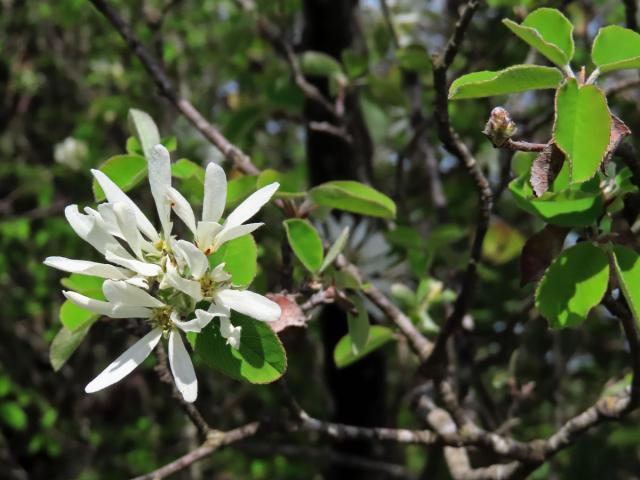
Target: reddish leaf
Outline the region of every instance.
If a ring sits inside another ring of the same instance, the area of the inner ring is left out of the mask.
[[[549,225],[542,230],[536,233],[528,239],[523,248],[520,261],[521,273],[521,286],[540,279],[555,257],[561,252],[564,241],[570,229],[568,228]]]
[[[612,121],[611,126],[611,131],[609,143],[603,160],[602,168],[604,169],[619,146],[626,136],[631,135],[631,131],[627,125],[620,119],[616,116],[612,114],[611,117]]]
[[[534,192],[537,197],[542,195],[549,190],[550,186],[560,170],[564,161],[565,155],[554,143],[550,142],[543,151],[538,154],[533,163],[531,169],[530,182]]]
[[[295,301],[295,297],[292,295],[274,294],[267,294],[267,297],[278,304],[281,309],[281,317],[276,321],[268,324],[273,330],[274,332],[278,333],[290,327],[306,327],[307,318],[306,316],[300,307]]]

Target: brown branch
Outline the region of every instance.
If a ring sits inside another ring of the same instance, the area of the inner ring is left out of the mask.
[[[105,16],[126,42],[131,50],[139,59],[157,86],[161,94],[171,102],[177,110],[185,116],[212,144],[218,148],[225,157],[233,161],[239,169],[248,174],[255,175],[259,173],[259,169],[255,166],[247,155],[229,141],[212,123],[208,122],[189,100],[180,95],[157,60],[149,53],[130,27],[110,4],[107,0],[90,0],[96,9]]]
[[[259,422],[252,422],[227,432],[215,431],[210,432],[206,440],[201,446],[166,465],[158,469],[141,476],[136,477],[131,480],[158,480],[166,477],[186,468],[195,463],[207,457],[222,447],[238,442],[248,437],[255,435],[260,426]]]
[[[436,340],[433,351],[423,371],[431,370],[434,374],[437,369],[431,368],[443,359],[446,343],[449,338],[459,327],[472,302],[475,292],[477,277],[477,265],[480,260],[483,241],[487,231],[493,203],[493,195],[488,181],[474,157],[450,125],[448,107],[447,80],[447,71],[457,53],[460,44],[473,15],[478,8],[479,2],[474,0],[470,0],[465,7],[452,35],[443,52],[433,60],[434,85],[436,94],[434,115],[439,137],[445,148],[465,165],[476,185],[479,197],[479,209],[475,234],[472,244],[468,265],[463,277],[462,286],[455,303],[453,312],[446,320]]]
[[[534,143],[523,141],[516,141],[508,139],[502,147],[508,148],[515,151],[530,152],[542,152],[547,146],[547,144],[539,143]]]

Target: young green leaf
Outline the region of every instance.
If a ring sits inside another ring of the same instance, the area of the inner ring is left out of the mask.
[[[59,315],[59,319],[65,328],[72,332],[79,330],[88,325],[92,324],[100,316],[95,313],[80,307],[68,300],[64,301],[60,308]]]
[[[128,119],[131,131],[134,134],[143,150],[145,157],[148,157],[150,149],[161,142],[161,141],[158,129],[154,121],[148,113],[137,109],[130,109],[128,115]]]
[[[348,327],[352,350],[353,354],[356,355],[362,352],[366,345],[369,339],[370,327],[369,315],[360,296],[353,296],[351,299],[357,309],[357,314],[348,313],[347,317],[348,321]]]
[[[606,291],[609,277],[609,263],[607,255],[602,249],[588,242],[582,242],[564,251],[551,265],[540,282],[536,291],[536,307],[549,322],[552,328],[561,328],[575,326],[583,322],[592,308],[600,303]]]
[[[561,72],[557,68],[533,65],[516,65],[500,71],[480,71],[461,76],[452,83],[449,92],[449,99],[454,100],[486,97],[523,92],[528,90],[557,88],[563,77]]]
[[[346,245],[348,241],[349,235],[349,227],[345,227],[338,237],[329,249],[320,268],[319,273],[321,273],[333,263],[337,257],[342,251]]]
[[[622,292],[630,308],[636,322],[640,327],[640,256],[634,251],[626,247],[616,244],[613,248],[613,256],[616,273],[620,286]]]
[[[324,76],[338,78],[336,79],[347,80],[341,65],[336,59],[326,53],[315,51],[306,51],[300,56],[299,60],[301,69],[304,74],[310,76]]]
[[[137,155],[118,155],[110,158],[100,165],[99,170],[104,173],[125,192],[130,190],[140,183],[147,176],[147,163],[144,157]],[[95,179],[93,179],[92,188],[96,202],[100,202],[105,200],[105,195],[101,188]]]
[[[60,329],[54,338],[50,346],[49,355],[49,359],[54,371],[58,371],[67,361],[79,346],[86,336],[90,328],[98,317],[94,316],[95,318],[90,322],[75,330],[71,330],[64,326]]]
[[[246,235],[225,243],[213,254],[209,258],[209,264],[213,267],[225,262],[225,271],[231,275],[231,280],[234,285],[245,287],[249,286],[255,277],[257,270],[257,248],[256,243],[252,235]]]
[[[611,25],[600,29],[593,43],[592,50],[592,58],[593,62],[602,73],[623,69],[635,69],[640,68],[640,34],[632,30],[615,25]]]
[[[254,320],[241,315],[233,314],[232,323],[242,328],[240,346],[237,350],[226,344],[226,340],[221,336],[217,318],[198,334],[189,336],[196,354],[206,365],[223,373],[234,379],[247,381],[256,384],[270,383],[278,379],[285,373],[287,366],[287,360],[285,351],[278,337],[266,323]]]
[[[589,226],[596,222],[604,210],[604,202],[603,197],[598,188],[597,180],[570,187],[558,192],[548,192],[540,197],[535,197],[528,179],[528,175],[524,175],[515,179],[508,185],[517,205],[521,208],[541,218],[546,222],[555,225],[569,227]]]
[[[529,14],[520,25],[508,19],[504,19],[503,23],[517,36],[538,51],[553,63],[562,68],[570,63],[574,53],[573,26],[569,20],[558,10],[549,8],[539,8]]]
[[[571,183],[579,183],[591,179],[598,170],[607,150],[609,143],[611,127],[611,118],[604,93],[597,87],[593,85],[578,86],[576,79],[568,79],[558,90],[556,97],[556,117],[554,125],[554,137],[556,144],[566,155],[570,163]]]
[[[295,255],[308,270],[313,273],[319,270],[323,262],[324,256],[322,241],[317,231],[308,221],[294,218],[283,221],[286,232],[288,241]]]
[[[310,190],[309,194],[312,200],[319,205],[360,214],[385,218],[394,218],[396,213],[396,207],[394,202],[390,198],[367,185],[354,181],[332,181],[320,185]]]
[[[334,350],[334,362],[338,368],[343,368],[348,366],[359,360],[375,350],[381,347],[394,339],[394,334],[392,330],[386,327],[375,325],[370,328],[369,339],[364,347],[356,354],[354,351],[350,335],[346,335],[339,340]]]
[[[175,162],[171,167],[172,176],[184,180],[194,178],[199,181],[202,185],[204,184],[205,172],[204,168],[190,160],[183,158]]]

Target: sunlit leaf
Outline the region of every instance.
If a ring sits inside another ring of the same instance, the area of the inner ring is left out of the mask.
[[[225,243],[213,254],[209,258],[209,264],[213,267],[225,262],[225,271],[232,275],[232,284],[245,287],[251,284],[257,272],[257,248],[256,243],[252,235],[246,235]]]
[[[355,181],[332,181],[320,185],[310,190],[309,194],[313,201],[320,205],[345,211],[366,215],[385,218],[394,218],[396,213],[396,208],[395,204],[389,197],[366,185]]]
[[[592,50],[592,60],[602,73],[623,69],[635,69],[640,68],[640,34],[632,30],[615,25],[611,25],[600,29],[593,43]]]
[[[317,231],[308,221],[300,219],[288,219],[283,222],[287,236],[288,242],[296,256],[307,269],[311,272],[315,272],[320,269],[324,259],[324,254],[322,241]]]
[[[352,364],[394,339],[394,334],[392,330],[386,327],[375,325],[370,328],[368,341],[361,350],[357,354],[353,352],[353,347],[350,335],[346,335],[340,339],[334,350],[334,359],[335,363],[338,368],[343,368]]]
[[[640,257],[636,252],[631,249],[621,245],[614,245],[613,252],[614,264],[619,284],[636,322],[640,328]]]
[[[110,158],[98,167],[104,173],[125,192],[130,190],[140,183],[147,176],[147,163],[144,157],[137,155],[127,155],[118,155]],[[105,195],[101,188],[94,178],[92,185],[95,201],[100,202],[105,200]]]

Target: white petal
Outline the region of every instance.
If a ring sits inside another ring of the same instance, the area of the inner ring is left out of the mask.
[[[239,326],[236,327],[232,325],[228,317],[220,317],[220,332],[223,338],[227,339],[227,344],[233,348],[238,349],[240,345],[241,331],[242,328]]]
[[[162,335],[162,329],[156,328],[151,331],[127,350],[85,387],[85,392],[89,393],[93,393],[103,389],[119,381],[130,373],[147,358],[158,343]]]
[[[170,202],[168,194],[171,187],[171,169],[170,156],[168,150],[159,143],[150,149],[148,161],[148,172],[149,182],[152,194],[163,230],[165,239],[169,238],[171,230],[170,213]]]
[[[196,318],[188,321],[181,321],[172,317],[173,323],[179,328],[185,332],[194,332],[199,333],[204,328],[208,325],[215,315],[206,311],[199,309],[195,310]]]
[[[71,227],[79,237],[86,241],[102,254],[106,252],[107,246],[112,243],[117,243],[114,238],[97,225],[96,219],[92,216],[83,214],[79,212],[77,205],[70,205],[65,208],[65,215]]]
[[[215,237],[221,230],[222,226],[215,222],[208,222],[202,221],[197,223],[197,229],[195,237],[199,248],[208,255],[213,252],[213,248],[212,248]]]
[[[180,246],[180,250],[183,254],[186,262],[190,269],[192,276],[196,279],[200,279],[208,269],[209,265],[208,258],[192,243],[182,240],[175,242]]]
[[[152,296],[144,290],[126,282],[118,281],[106,280],[103,285],[103,292],[108,301],[114,304],[119,305],[136,306],[140,307],[157,308],[163,307],[164,303]]]
[[[161,267],[157,265],[137,260],[132,258],[128,258],[115,252],[111,247],[106,252],[106,259],[111,262],[129,269],[141,275],[148,277],[152,277],[160,275],[162,271]]]
[[[224,225],[224,229],[228,229],[242,224],[257,213],[263,205],[268,202],[279,187],[279,183],[275,182],[262,188],[255,192],[242,202],[227,218]]]
[[[151,310],[143,307],[119,306],[112,303],[93,299],[72,291],[63,291],[64,296],[73,303],[80,307],[93,312],[113,318],[148,318],[151,314]]]
[[[170,188],[168,192],[168,197],[170,201],[170,204],[176,214],[185,224],[195,236],[196,230],[196,223],[195,216],[190,204],[182,194],[174,188]]]
[[[83,260],[69,259],[64,257],[52,256],[44,259],[44,264],[51,267],[64,271],[72,273],[77,273],[104,278],[117,280],[124,279],[128,277],[126,270],[116,267],[112,265]]]
[[[108,234],[119,238],[123,238],[123,236],[116,221],[110,204],[101,204],[98,211],[89,207],[85,207],[84,211],[95,219],[97,226]],[[101,206],[103,206],[101,210],[106,213],[106,217],[99,211]],[[104,206],[108,206],[108,208],[104,208]]]
[[[120,202],[126,203],[134,212],[137,220],[137,224],[139,228],[150,240],[155,241],[159,239],[158,234],[153,225],[133,201],[108,177],[102,172],[98,170],[91,170],[91,171],[103,190],[108,201],[113,204]]]
[[[192,403],[196,400],[198,387],[197,380],[191,359],[184,345],[179,332],[172,330],[169,336],[168,349],[168,353],[171,370],[177,387],[186,402]]]
[[[220,303],[229,308],[258,320],[265,321],[275,321],[279,319],[282,310],[278,304],[259,294],[246,290],[239,290],[225,289],[216,293],[216,303]]]
[[[226,175],[222,167],[212,162],[207,165],[205,176],[203,209],[202,220],[206,222],[218,222],[224,210],[227,196],[227,184]]]
[[[250,233],[254,231],[258,228],[264,224],[262,223],[253,223],[236,226],[229,228],[223,228],[219,235],[216,236],[213,246],[213,251],[215,251],[223,244],[234,239],[241,237]]]
[[[216,282],[220,283],[225,282],[231,279],[231,275],[224,270],[225,262],[223,262],[215,267],[210,274],[210,277]]]
[[[197,301],[202,300],[201,284],[197,281],[183,278],[174,266],[169,263],[167,266],[167,271],[163,278],[161,287],[163,288],[166,286],[172,287],[192,297]]]
[[[136,224],[136,219],[134,211],[124,202],[118,202],[113,205],[113,209],[118,226],[125,240],[130,246],[133,251],[138,258],[142,258],[142,252],[141,248],[142,242],[142,238]]]
[[[137,276],[126,279],[125,281],[130,284],[146,290],[150,287],[149,286],[147,279],[141,276]]]

